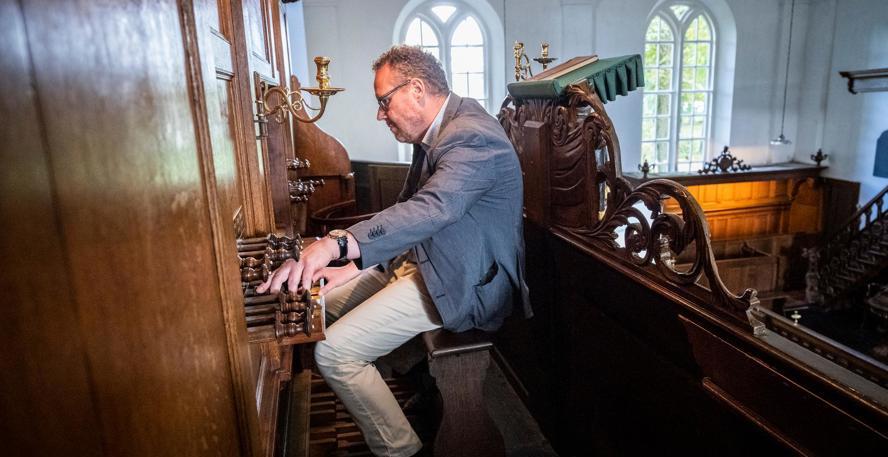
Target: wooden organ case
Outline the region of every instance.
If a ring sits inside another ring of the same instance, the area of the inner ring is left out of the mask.
[[[888,449],[888,408],[885,371],[860,370],[852,355],[816,354],[802,337],[794,342],[780,335],[793,324],[762,309],[754,289],[737,294],[727,288],[720,278],[703,209],[686,187],[666,179],[650,179],[634,187],[622,177],[618,136],[603,103],[642,85],[640,68],[620,68],[633,62],[630,56],[598,61],[580,77],[572,72],[570,83],[554,95],[528,95],[530,83],[514,83],[498,117],[518,151],[524,174],[527,268],[535,319],[508,322],[500,332],[498,346],[526,389],[528,406],[560,455],[641,455],[677,451],[694,455],[877,455]],[[680,266],[678,258],[691,251],[689,263]],[[702,277],[710,287],[700,286]]]
[[[230,11],[237,3],[212,2],[200,3],[197,9],[198,36],[201,56],[214,61],[215,68],[204,65],[205,80],[216,80],[215,91],[212,84],[206,85],[216,184],[222,191],[222,225],[230,224],[234,240],[228,239],[236,248],[233,258],[239,266],[239,290],[233,301],[243,303],[232,313],[233,325],[245,326],[251,387],[248,393],[256,401],[259,446],[264,455],[282,454],[287,446],[286,428],[289,422],[289,387],[294,368],[294,357],[299,357],[298,345],[323,339],[323,319],[318,301],[309,291],[299,294],[284,287],[278,295],[258,295],[254,289],[287,258],[298,258],[303,245],[304,209],[315,190],[322,182],[301,177],[311,166],[311,162],[294,150],[294,135],[299,123],[293,118],[298,115],[307,117],[305,110],[268,116],[272,104],[289,103],[280,96],[262,97],[272,88],[299,90],[298,81],[290,74],[287,24],[281,4],[273,0],[246,0],[240,6],[241,11]],[[241,27],[245,48],[237,49],[238,37],[225,34],[239,31]],[[219,65],[220,56],[231,59],[231,66]],[[224,81],[238,81],[239,87],[226,87]],[[225,40],[230,42],[229,52],[219,52],[226,48]],[[325,135],[312,125],[317,137]],[[244,106],[235,106],[239,98]],[[219,111],[209,107],[218,104]],[[211,100],[214,91],[218,100]]]
[[[288,442],[281,430],[293,425],[287,412],[295,397],[290,380],[299,364],[299,344],[323,338],[320,313],[310,295],[255,296],[254,284],[286,257],[298,255],[304,207],[319,182],[304,176],[331,174],[306,165],[304,150],[294,150],[293,121],[269,122],[264,133],[255,124],[260,87],[291,86],[285,10],[279,0],[179,0],[68,3],[0,2],[2,82],[2,171],[0,211],[5,228],[0,253],[20,267],[0,271],[0,281],[9,295],[2,319],[4,377],[0,384],[0,439],[9,455],[230,455],[259,456],[284,455]],[[321,149],[336,140],[315,141]]]

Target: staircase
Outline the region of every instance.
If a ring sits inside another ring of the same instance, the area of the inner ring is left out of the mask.
[[[823,304],[828,308],[841,308],[849,306],[855,296],[864,292],[868,283],[876,278],[888,268],[888,208],[885,203],[888,186],[848,219],[841,229],[834,233],[820,250],[820,260],[817,269],[819,288]]]

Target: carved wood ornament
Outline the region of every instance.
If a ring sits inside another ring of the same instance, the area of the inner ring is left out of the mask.
[[[597,93],[586,82],[568,86],[562,100],[534,99],[520,100],[509,97],[503,103],[499,116],[500,121],[516,148],[525,174],[526,218],[575,244],[635,266],[651,276],[674,286],[693,289],[708,296],[706,301],[738,322],[748,322],[758,331],[764,327],[749,313],[759,304],[755,290],[747,289],[740,295],[732,294],[720,279],[703,210],[686,188],[672,180],[654,179],[633,188],[621,173],[619,144],[613,125]],[[689,247],[694,247],[694,261],[686,271],[676,270],[674,259]],[[681,209],[681,215],[663,212],[663,202],[669,198],[675,199]],[[704,274],[712,287],[710,291],[694,283]]]

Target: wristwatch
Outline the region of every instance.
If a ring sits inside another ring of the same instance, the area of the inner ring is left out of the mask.
[[[348,251],[347,245],[348,241],[348,232],[344,230],[339,229],[335,229],[330,231],[326,236],[336,241],[339,247],[339,256],[337,260],[346,260]]]

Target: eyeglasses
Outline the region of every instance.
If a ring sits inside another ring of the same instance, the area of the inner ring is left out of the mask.
[[[407,79],[407,80],[391,89],[391,90],[381,96],[377,97],[377,101],[380,109],[384,112],[388,111],[391,98],[397,90],[405,86],[410,83],[413,79]]]

